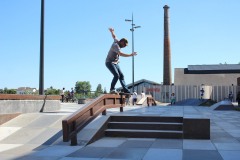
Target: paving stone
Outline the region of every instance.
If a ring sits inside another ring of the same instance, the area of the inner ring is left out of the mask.
[[[152,144],[151,148],[155,148],[170,149],[182,149],[183,147],[183,140],[181,139],[158,139]]]
[[[227,150],[225,151],[219,151],[220,155],[222,156],[224,160],[239,160],[240,158],[240,151],[235,151]]]
[[[126,138],[103,138],[93,143],[88,145],[88,147],[118,147],[126,141]]]
[[[85,158],[71,157],[64,157],[58,160],[103,160],[105,159],[97,158]],[[106,160],[110,160],[112,159],[108,159]],[[115,158],[115,160],[116,160],[116,159]]]
[[[114,151],[112,151],[109,155],[104,157],[104,158],[121,159],[126,159],[137,160],[141,160],[148,150],[148,148],[115,148]]]
[[[41,157],[61,157],[66,156],[72,153],[81,148],[83,147],[77,146],[60,146],[54,145],[56,146],[50,146],[44,149],[33,153],[32,156]]]
[[[116,148],[104,147],[86,147],[82,148],[68,155],[67,156],[67,157],[71,157],[86,158],[101,158],[106,157],[113,152]]]
[[[240,150],[240,143],[214,143],[214,144],[218,150]]]
[[[216,150],[215,146],[213,144],[210,140],[185,140],[184,138],[183,143],[183,149],[187,149],[198,150]]]
[[[147,148],[151,147],[151,146],[153,143],[153,141],[147,140],[128,140],[126,141],[119,146],[121,148]]]
[[[182,149],[166,149],[154,148],[150,148],[147,152],[143,158],[143,160],[162,160],[160,159],[165,160],[182,160]]]
[[[219,151],[205,150],[183,150],[183,159],[181,160],[223,160],[223,159],[219,153],[217,152]]]

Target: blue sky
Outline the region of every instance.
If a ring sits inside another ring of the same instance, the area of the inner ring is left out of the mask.
[[[234,0],[152,0],[148,1],[144,0],[123,0],[119,1],[107,0],[45,0],[45,60],[44,87],[48,88],[52,86],[59,89],[64,87],[68,90],[75,85],[75,81],[89,81],[94,91],[99,83],[109,91],[112,76],[105,66],[105,59],[112,42],[113,41],[107,27],[113,27],[118,38],[126,37],[129,41],[129,46],[121,50],[125,53],[131,53],[132,50],[131,41],[130,23],[124,21],[131,18],[133,12],[134,16],[134,23],[142,27],[135,30],[134,35],[135,39],[134,43],[134,47],[138,54],[135,58],[135,81],[145,79],[161,83],[163,78],[163,6],[168,4],[169,8],[172,73],[174,77],[174,68],[185,68],[189,65],[202,64],[220,64],[218,63],[237,64],[240,62],[240,23],[239,19],[240,13],[240,0]],[[0,0],[0,50],[1,60],[0,67],[1,71],[0,88],[39,87],[39,67],[40,45],[40,8],[41,0]],[[132,82],[132,58],[120,57],[120,67],[125,75],[125,80],[127,84]],[[116,87],[120,87],[119,82]]]

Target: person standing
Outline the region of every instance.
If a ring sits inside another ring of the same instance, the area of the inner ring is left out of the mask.
[[[237,95],[237,98],[236,99],[238,103],[238,107],[240,107],[240,90]]]
[[[64,86],[61,92],[62,102],[64,102],[64,97],[65,89]]]
[[[71,90],[70,95],[72,102],[74,102],[74,91],[72,87]]]
[[[228,96],[229,101],[233,102],[233,95],[232,91],[231,91]]]
[[[128,54],[122,52],[121,49],[122,48],[126,47],[128,44],[128,43],[127,39],[123,38],[119,41],[116,36],[113,28],[109,28],[109,30],[111,34],[114,41],[110,49],[106,58],[105,64],[106,66],[113,75],[113,77],[110,88],[110,93],[116,93],[115,88],[115,86],[118,80],[119,80],[122,87],[124,93],[130,93],[130,91],[125,84],[124,75],[121,70],[119,64],[119,56],[126,57],[131,57],[137,55],[137,53],[135,52]]]
[[[141,94],[141,99],[144,98],[145,98],[145,94],[143,90]]]
[[[175,93],[172,93],[170,98],[171,104],[172,105],[174,105],[176,101],[176,98]]]
[[[204,96],[204,89],[203,87],[200,91],[201,99],[202,100]]]
[[[134,91],[132,97],[132,105],[135,105],[137,101],[137,94],[135,90]]]

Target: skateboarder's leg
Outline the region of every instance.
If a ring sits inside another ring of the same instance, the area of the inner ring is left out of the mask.
[[[119,75],[119,80],[123,89],[123,92],[128,93],[130,93],[130,91],[127,87],[124,79],[124,76],[118,64],[117,67]]]
[[[111,83],[110,91],[111,91],[115,90],[115,86],[119,78],[119,75],[118,70],[116,66],[118,64],[106,63],[107,68],[108,68],[113,75],[114,76]]]

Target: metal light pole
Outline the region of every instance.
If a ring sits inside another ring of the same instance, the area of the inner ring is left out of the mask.
[[[124,20],[127,22],[131,22],[133,23],[131,23],[132,27],[130,30],[132,33],[132,52],[134,52],[134,30],[135,28],[139,28],[142,26],[135,26],[135,24],[133,22],[134,22],[133,19],[133,13],[132,15],[132,19],[131,20],[127,19]],[[132,92],[134,92],[134,56],[132,56]]]
[[[43,95],[44,93],[44,0],[41,0],[41,22],[40,37],[40,63],[39,78],[39,95]]]

